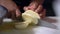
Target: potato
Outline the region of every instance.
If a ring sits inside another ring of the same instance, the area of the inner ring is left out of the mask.
[[[22,12],[22,17],[24,20],[24,22],[17,23],[15,26],[17,29],[22,29],[27,28],[29,24],[36,24],[34,25],[38,24],[38,19],[40,19],[39,15],[35,12],[31,10],[29,10],[25,11],[23,14]]]

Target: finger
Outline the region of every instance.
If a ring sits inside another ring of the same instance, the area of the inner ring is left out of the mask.
[[[22,8],[26,11],[28,10],[28,7],[24,6],[26,7]]]
[[[30,3],[30,5],[26,7],[24,7],[24,10],[31,10],[35,11],[35,10],[38,6],[38,4],[33,2],[34,3]]]
[[[46,9],[42,9],[44,10],[38,15],[43,14],[40,16],[45,16],[46,14]]]
[[[28,6],[30,10],[36,11],[34,10],[37,8],[38,4],[34,2],[32,4],[31,2],[29,6]]]
[[[43,14],[39,14],[40,18],[42,15]]]
[[[21,13],[17,8],[16,10],[16,17],[20,16],[21,14]]]
[[[39,5],[35,11],[36,12],[38,13],[41,12],[42,8],[43,9],[42,5]]]
[[[44,18],[46,15],[46,9],[42,9],[44,10],[38,15],[42,18]]]
[[[35,8],[28,6],[26,7],[24,7],[25,12],[26,11],[29,10],[33,10],[34,12]]]
[[[33,6],[31,7],[29,6],[25,9],[28,10],[33,10],[34,12],[35,8]]]

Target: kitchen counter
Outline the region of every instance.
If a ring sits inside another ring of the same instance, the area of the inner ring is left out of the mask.
[[[38,26],[33,26],[26,28],[28,29],[22,30],[18,30],[14,29],[9,31],[1,31],[0,34],[56,34],[60,32],[59,29],[59,27],[60,25],[58,25],[59,23],[58,22],[60,18],[60,17],[47,17],[49,18],[48,20],[44,20],[43,18],[43,20],[39,20],[39,22]],[[51,22],[50,23],[49,19],[51,20],[52,18],[53,21]],[[55,21],[53,20],[57,20],[58,21]],[[53,22],[53,23],[52,24],[52,22]]]

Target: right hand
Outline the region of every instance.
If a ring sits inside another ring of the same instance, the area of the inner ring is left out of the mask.
[[[43,18],[45,17],[46,14],[46,9],[43,8],[42,5],[39,5],[37,8],[34,5],[31,5],[32,6],[24,7],[24,9],[26,12],[27,10],[32,10],[39,14],[40,17]],[[36,8],[36,9],[35,8]]]

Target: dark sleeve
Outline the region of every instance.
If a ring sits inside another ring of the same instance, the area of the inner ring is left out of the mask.
[[[19,6],[26,6],[30,4],[31,0],[12,0]]]
[[[24,6],[28,6],[31,2],[31,0],[12,0],[18,5],[16,6],[20,6],[20,8],[19,8],[22,14],[24,12],[23,8]]]

